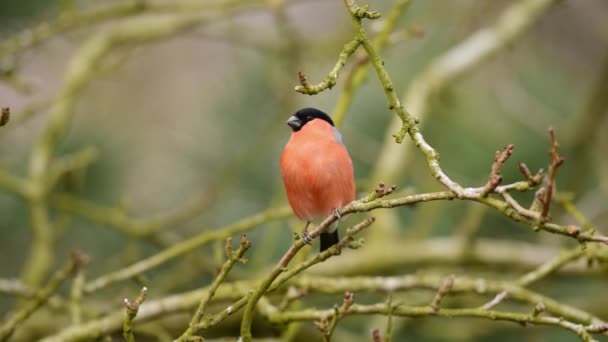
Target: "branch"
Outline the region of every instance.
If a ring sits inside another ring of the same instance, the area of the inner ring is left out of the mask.
[[[367,36],[367,34],[361,22],[361,18],[368,16],[360,14],[361,8],[354,4],[354,0],[343,0],[351,14],[352,21],[357,31],[357,35],[368,54],[370,60],[382,85],[387,98],[390,110],[394,110],[401,121],[402,125],[399,131],[393,135],[397,143],[401,143],[408,133],[416,145],[426,157],[428,165],[433,176],[441,183],[449,189],[455,192],[459,197],[463,196],[463,191],[461,186],[451,180],[442,170],[439,164],[439,155],[424,139],[417,126],[419,121],[404,108],[399,99],[394,89],[393,84],[384,66],[384,61],[379,55],[374,45]]]
[[[142,238],[151,236],[158,233],[164,229],[175,226],[189,220],[198,215],[212,203],[213,196],[203,195],[204,194],[197,195],[182,207],[171,212],[153,217],[141,218],[131,217],[121,208],[108,208],[66,193],[50,195],[51,205],[66,212],[82,217],[91,221],[112,227],[118,231],[130,237]]]
[[[454,275],[452,274],[445,279],[437,291],[435,296],[432,301],[430,305],[434,312],[436,312],[440,310],[440,305],[442,300],[450,291],[454,285]]]
[[[126,314],[123,325],[123,335],[126,342],[135,342],[135,338],[133,332],[132,322],[137,315],[140,306],[144,301],[146,297],[148,291],[146,287],[143,287],[140,292],[139,296],[133,301],[131,301],[127,298],[124,299],[124,303],[126,311]]]
[[[441,276],[418,274],[392,277],[328,277],[306,276],[288,279],[282,277],[270,287],[271,292],[283,284],[314,292],[333,294],[348,292],[392,292],[423,288],[437,290],[443,280]],[[511,299],[534,305],[541,302],[545,305],[547,313],[586,325],[594,326],[598,330],[602,327],[608,327],[607,323],[589,313],[556,301],[550,298],[513,284],[473,277],[457,277],[454,282],[451,293],[469,293],[483,295],[490,293],[500,293],[508,288]],[[91,339],[114,332],[122,326],[124,319],[124,310],[117,310],[99,318],[77,325],[67,327],[59,332],[42,340],[46,342],[64,342]],[[172,295],[146,303],[139,308],[138,321],[148,321],[172,313],[190,310],[200,303],[200,299],[208,293],[209,287],[198,290]],[[252,293],[246,294],[244,290],[256,285],[251,280],[221,285],[216,292],[215,301],[240,299],[218,314],[203,320],[198,327],[202,329],[212,326],[220,322],[246,305]],[[312,260],[327,259],[336,253],[331,247],[314,258],[299,265],[288,272],[305,269],[304,264],[310,264]]]
[[[369,70],[368,64],[369,60],[369,56],[362,56],[357,59],[355,64],[351,69],[344,82],[344,88],[340,94],[331,116],[336,126],[340,128],[346,112],[352,101],[354,93],[366,78]],[[397,24],[399,19],[404,13],[411,2],[410,0],[397,0],[394,6],[386,17],[380,30],[372,43],[378,51],[382,51],[388,44],[390,35]]]
[[[81,323],[82,319],[82,304],[83,288],[85,281],[85,275],[82,269],[77,272],[72,284],[70,292],[70,305],[69,307],[71,319],[71,324],[77,324]]]
[[[390,293],[418,289],[426,289],[438,291],[446,278],[439,275],[417,273],[418,274],[389,277],[367,277],[363,276],[345,277],[333,277],[303,276],[290,282],[289,284],[310,292],[326,293],[331,294],[345,291],[360,292],[386,292]],[[591,314],[576,308],[561,303],[553,299],[515,284],[482,278],[460,276],[455,278],[450,292],[454,294],[469,293],[485,296],[489,293],[498,294],[508,289],[511,299],[533,306],[540,302],[544,303],[546,312],[566,319],[584,324],[606,324],[606,322]]]
[[[338,321],[342,319],[346,314],[349,309],[354,303],[354,294],[351,292],[345,292],[343,298],[343,302],[341,306],[335,306],[331,321],[329,325],[326,329],[320,329],[323,334],[323,338],[325,342],[330,342],[334,332],[337,326]]]
[[[513,152],[514,144],[510,144],[505,147],[503,151],[496,151],[494,163],[492,165],[491,171],[488,180],[481,193],[481,197],[485,197],[490,193],[494,191],[499,186],[503,179],[500,173],[501,169]]]
[[[354,240],[354,235],[367,228],[374,222],[374,218],[369,218],[347,230],[347,235],[335,245],[312,258],[303,262],[288,270],[283,268],[284,273],[270,285],[265,292],[273,291],[283,284],[303,271],[328,259],[334,256],[340,255],[341,250],[345,247],[351,244]],[[255,293],[251,292],[244,296],[234,303],[218,314],[205,320],[199,324],[199,328],[204,329],[217,324],[233,313],[239,310],[250,302]],[[263,285],[257,284],[258,288]],[[247,286],[248,289],[253,286]]]
[[[338,61],[334,67],[329,73],[327,77],[317,85],[310,85],[307,81],[305,76],[302,72],[298,72],[300,84],[293,89],[303,94],[314,95],[327,89],[331,89],[336,83],[339,73],[344,66],[348,58],[354,53],[361,43],[360,39],[356,38],[345,44],[339,55]]]
[[[285,272],[288,265],[291,260],[306,243],[302,239],[298,239],[287,251],[282,257],[279,262],[265,278],[253,293],[247,302],[241,323],[241,338],[246,342],[252,341],[251,328],[253,320],[253,314],[256,304],[265,293],[270,289],[272,284],[281,273]],[[362,230],[368,227],[374,222],[375,218],[368,218],[347,231],[347,237],[323,253],[321,253],[313,260],[322,258],[321,255],[328,257],[339,254],[342,248],[352,240],[352,236]],[[309,233],[311,239],[315,238],[328,229],[338,218],[334,215],[330,215],[319,225]],[[283,278],[294,275],[297,268],[287,273]],[[329,251],[332,254],[324,253]]]
[[[213,196],[197,195],[181,208],[174,211],[153,217],[141,218],[129,217],[123,208],[112,208],[104,207],[92,202],[67,193],[51,193],[49,197],[50,204],[54,207],[68,213],[82,217],[96,223],[109,226],[126,235],[138,238],[150,237],[164,229],[174,226],[189,220],[198,215],[212,203]],[[63,157],[53,164],[54,174],[51,178],[58,179],[63,174],[75,171],[87,165],[95,156],[96,152],[91,149],[85,149],[76,154]],[[14,176],[0,168],[0,186],[26,199],[36,195],[30,182]],[[52,184],[57,180],[46,180]]]
[[[251,247],[251,242],[247,239],[246,235],[242,235],[240,241],[240,247],[236,252],[232,252],[232,246],[231,248],[232,239],[228,238],[226,243],[227,245],[227,252],[226,250],[227,261],[223,264],[222,268],[210,287],[209,291],[201,301],[198,308],[192,318],[187,329],[176,341],[189,341],[190,339],[197,330],[198,325],[205,312],[206,306],[214,295],[218,287],[224,280],[226,276],[236,262],[246,263],[246,259],[243,258],[244,253]]]
[[[67,156],[63,156],[52,163],[49,170],[49,174],[46,179],[45,189],[44,193],[50,193],[60,180],[67,175],[74,172],[85,169],[86,167],[95,162],[98,156],[98,152],[97,148],[90,146],[84,148],[77,152]]]
[[[140,43],[161,39],[195,27],[211,17],[211,13],[203,12],[192,14],[185,14],[177,16],[165,16],[153,19],[141,18],[124,21],[112,26],[111,29],[102,31],[86,41],[76,53],[68,65],[64,82],[52,104],[50,109],[48,125],[35,143],[29,158],[29,174],[31,190],[29,200],[31,223],[33,233],[31,250],[23,272],[24,281],[30,285],[38,285],[47,273],[52,261],[52,244],[54,240],[47,202],[48,190],[46,186],[49,175],[49,170],[55,150],[67,132],[73,114],[77,96],[81,93],[87,84],[95,75],[99,65],[113,48],[127,44]]]
[[[230,236],[247,231],[260,224],[276,220],[283,219],[292,215],[290,208],[284,207],[283,208],[271,209],[249,217],[227,226],[212,230],[203,232],[180,243],[173,245],[154,255],[139,261],[121,270],[115,271],[95,279],[87,283],[84,289],[87,294],[101,289],[116,282],[128,279],[192,251],[210,242],[225,239]]]
[[[572,250],[562,253],[557,257],[541,265],[533,271],[527,273],[514,282],[517,286],[525,287],[551,274],[556,272],[567,264],[578,259],[586,254],[587,250],[584,246],[580,246]],[[489,310],[496,306],[506,298],[509,294],[507,290],[505,290],[496,295],[492,300],[482,306],[483,309]]]
[[[383,302],[379,304],[367,305],[354,304],[346,311],[346,315],[368,315],[372,314],[393,315],[403,317],[422,317],[435,316],[451,318],[456,317],[482,318],[492,320],[510,321],[524,325],[530,324],[535,325],[546,325],[559,327],[573,332],[579,336],[583,341],[594,341],[590,334],[603,330],[603,326],[599,327],[595,325],[584,325],[571,322],[559,317],[533,316],[532,315],[512,312],[494,311],[490,311],[477,308],[449,309],[443,309],[436,311],[432,308],[428,306],[417,307],[413,306],[402,306],[392,307]],[[311,310],[291,311],[278,313],[270,317],[272,322],[282,324],[298,321],[312,321],[321,319],[332,314],[333,309],[327,310]]]
[[[550,164],[548,168],[547,183],[545,187],[544,198],[543,196],[542,202],[543,206],[540,218],[540,221],[545,222],[549,221],[549,212],[551,204],[556,181],[556,174],[557,168],[563,164],[565,160],[562,156],[559,155],[559,144],[557,141],[553,128],[550,128],[549,131],[551,139],[551,148],[550,152],[551,160]]]
[[[37,310],[44,305],[55,292],[60,285],[80,267],[89,263],[89,257],[79,252],[73,252],[69,261],[59,270],[55,273],[44,288],[38,292],[32,300],[26,303],[24,307],[11,316],[5,323],[0,326],[0,341],[4,341],[10,338],[16,327],[32,315]]]
[[[563,252],[558,256],[553,259],[548,261],[532,271],[527,273],[518,279],[516,282],[519,286],[527,286],[556,272],[569,263],[577,260],[586,254],[588,249],[583,246],[579,246],[571,250]]]
[[[40,291],[37,291],[26,285],[22,281],[18,279],[6,279],[0,278],[0,294],[17,297],[25,299],[31,299],[39,296]],[[47,302],[48,306],[53,309],[64,309],[67,305],[65,299],[57,295],[52,295]]]
[[[425,117],[429,113],[428,108],[433,96],[464,74],[477,70],[483,62],[510,46],[547,12],[549,8],[560,0],[520,0],[508,6],[492,24],[476,31],[460,43],[432,60],[426,68],[415,77],[402,98],[409,111],[414,114],[420,119],[422,124],[426,123]],[[401,146],[394,143],[389,133],[402,129],[403,125],[401,118],[393,118],[387,129],[387,133],[373,170],[370,179],[377,180],[381,179],[388,183],[396,183],[398,179],[402,178],[410,165],[414,146]],[[437,153],[426,143],[419,132],[412,131],[410,135],[414,141],[414,145],[423,152],[434,177],[451,189],[455,187],[443,173],[439,166]],[[393,212],[387,212],[378,217],[380,222],[395,221]],[[379,239],[390,236],[387,225],[379,225],[382,233],[377,235]]]
[[[495,209],[504,215],[516,221],[521,222],[533,227],[539,225],[536,219],[528,217],[525,213],[516,211],[506,202],[496,199],[488,197],[481,197],[481,192],[484,188],[466,188],[461,197],[451,191],[447,191],[410,195],[388,200],[378,199],[368,202],[360,201],[362,200],[352,202],[346,206],[341,210],[342,216],[356,212],[365,212],[380,208],[392,208],[400,206],[410,205],[416,203],[440,200],[450,200],[454,199],[465,200],[472,200],[482,203]],[[573,229],[569,226],[563,226],[551,223],[544,223],[537,228],[551,233],[562,235],[577,239],[579,241],[599,242],[604,244],[608,244],[608,236],[595,234],[594,231],[573,234]],[[525,191],[529,186],[528,182],[521,182],[502,187],[497,187],[496,191],[506,191],[506,189],[515,188],[521,191]]]
[[[17,54],[25,50],[35,47],[46,41],[50,38],[83,27],[90,27],[99,23],[133,16],[144,12],[164,14],[177,13],[190,13],[194,11],[222,10],[245,5],[264,4],[264,1],[210,1],[202,2],[195,0],[181,0],[170,2],[148,2],[134,1],[101,6],[96,8],[79,11],[65,11],[52,20],[41,23],[35,27],[26,29],[10,38],[0,42],[0,58]]]
[[[416,125],[417,119],[407,112],[400,102],[394,89],[393,84],[384,66],[384,62],[377,52],[376,48],[369,38],[361,22],[361,18],[367,18],[374,19],[380,16],[376,12],[369,12],[366,7],[360,7],[355,4],[353,0],[343,0],[351,15],[352,22],[357,32],[357,37],[367,52],[370,60],[382,85],[389,103],[389,109],[394,111],[401,120],[403,125],[401,130],[394,136],[396,141],[400,143],[403,139],[408,131]]]

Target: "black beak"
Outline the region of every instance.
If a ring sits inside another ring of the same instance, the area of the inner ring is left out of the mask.
[[[293,131],[297,131],[301,129],[302,125],[302,123],[299,118],[295,117],[297,116],[292,116],[286,121],[287,125],[291,127]]]

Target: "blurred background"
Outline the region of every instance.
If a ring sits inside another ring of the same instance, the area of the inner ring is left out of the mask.
[[[333,66],[343,45],[353,37],[353,27],[341,1],[297,0],[257,2],[214,12],[214,17],[190,30],[149,42],[120,44],[101,60],[89,82],[77,93],[71,123],[55,154],[58,158],[91,146],[99,152],[93,163],[62,178],[53,192],[69,193],[100,207],[141,220],[185,211],[186,217],[163,229],[161,236],[133,237],[100,221],[51,205],[54,269],[60,266],[74,248],[85,251],[93,259],[85,274],[92,279],[151,255],[176,242],[286,203],[278,169],[279,155],[291,132],[284,121],[299,108],[313,106],[332,113],[347,77],[338,78],[337,86],[312,97],[295,92],[298,71],[304,72],[312,84],[321,81]],[[426,139],[440,154],[443,169],[452,179],[467,187],[484,185],[496,150],[514,143],[515,153],[502,172],[506,183],[522,180],[516,162],[524,160],[533,172],[549,163],[549,127],[554,127],[566,160],[558,175],[558,199],[575,205],[590,223],[607,233],[608,201],[608,115],[608,3],[604,0],[563,0],[545,10],[523,34],[498,53],[431,95],[420,126]],[[396,209],[368,231],[366,248],[403,256],[386,264],[370,252],[363,265],[350,258],[352,251],[311,271],[331,275],[399,274],[430,272],[511,280],[556,255],[560,248],[576,246],[574,240],[533,230],[477,203],[443,201]],[[70,13],[81,13],[130,1],[79,1],[5,0],[0,3],[0,105],[12,108],[10,122],[0,129],[0,167],[11,175],[26,178],[31,151],[49,123],[49,108],[63,86],[67,66],[88,40],[138,15],[161,19],[167,12],[142,11],[79,24],[62,31],[51,25]],[[399,21],[382,55],[401,101],[432,61],[482,28],[491,25],[514,0],[414,0]],[[340,129],[354,162],[362,195],[380,181],[396,184],[399,191],[420,193],[443,189],[431,176],[424,158],[406,137],[401,147],[410,150],[406,165],[394,179],[369,179],[384,166],[377,163],[384,144],[393,142],[388,124],[394,118],[373,69],[355,94]],[[208,245],[150,271],[140,279],[118,283],[87,297],[102,311],[120,308],[122,297],[135,295],[142,281],[156,298],[208,285],[220,262],[222,243]],[[468,319],[396,319],[394,340],[429,341],[570,341],[575,336],[547,326],[523,329],[518,325]],[[0,278],[20,278],[30,251],[32,237],[27,202],[5,187],[0,187]],[[538,291],[608,319],[605,265],[586,269],[573,267],[534,287]],[[236,267],[229,279],[258,278],[286,249],[292,238],[290,229],[301,229],[301,223],[293,218],[259,226],[247,234],[253,242],[248,265]],[[463,236],[481,241],[506,242],[506,256],[476,260],[443,256],[452,247],[451,238]],[[369,329],[383,325],[384,318],[366,316],[346,319],[335,334],[338,341],[369,340]],[[25,41],[35,28],[53,32],[48,39],[25,49],[10,50],[11,39]],[[433,292],[409,291],[397,295],[401,302],[414,305],[428,303]],[[16,339],[29,340],[48,330],[42,312],[40,318]],[[304,303],[326,308],[341,301],[341,296],[313,295]],[[554,220],[562,224],[578,222],[556,201],[551,212]],[[452,298],[452,304],[480,305],[492,298],[469,295]],[[214,331],[217,336],[236,336],[238,324],[230,321]],[[0,314],[9,312],[18,303],[13,297],[0,294]],[[370,1],[371,8],[386,15],[394,1]],[[182,314],[179,324],[163,322],[173,337],[189,319]],[[313,325],[305,322],[300,337],[320,338]],[[261,322],[257,332],[268,337],[281,334]],[[373,36],[382,27],[382,20],[364,23]],[[378,295],[360,296],[362,302],[374,303],[383,298]],[[348,61],[341,75],[348,75],[359,53]],[[533,193],[516,197],[528,205]]]

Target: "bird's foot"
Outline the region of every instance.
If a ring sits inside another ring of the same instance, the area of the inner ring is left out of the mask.
[[[302,239],[304,243],[310,245],[312,241],[312,237],[311,236],[307,231],[303,231],[301,235]]]
[[[303,228],[301,236],[304,243],[310,245],[312,241],[312,238],[307,229],[310,224],[310,222],[307,222],[304,228]]]

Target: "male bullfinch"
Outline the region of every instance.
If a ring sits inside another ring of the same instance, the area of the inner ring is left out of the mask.
[[[332,120],[326,113],[314,108],[304,108],[297,112],[287,120],[287,124],[292,130],[291,136],[281,155],[280,168],[288,200],[292,209],[298,218],[307,222],[302,234],[305,242],[311,243],[306,229],[312,220],[321,220],[332,214],[339,216],[339,209],[355,199],[355,187],[352,161],[339,133]],[[331,227],[324,233],[320,235],[320,246],[321,252],[327,249],[339,241],[336,225]]]

